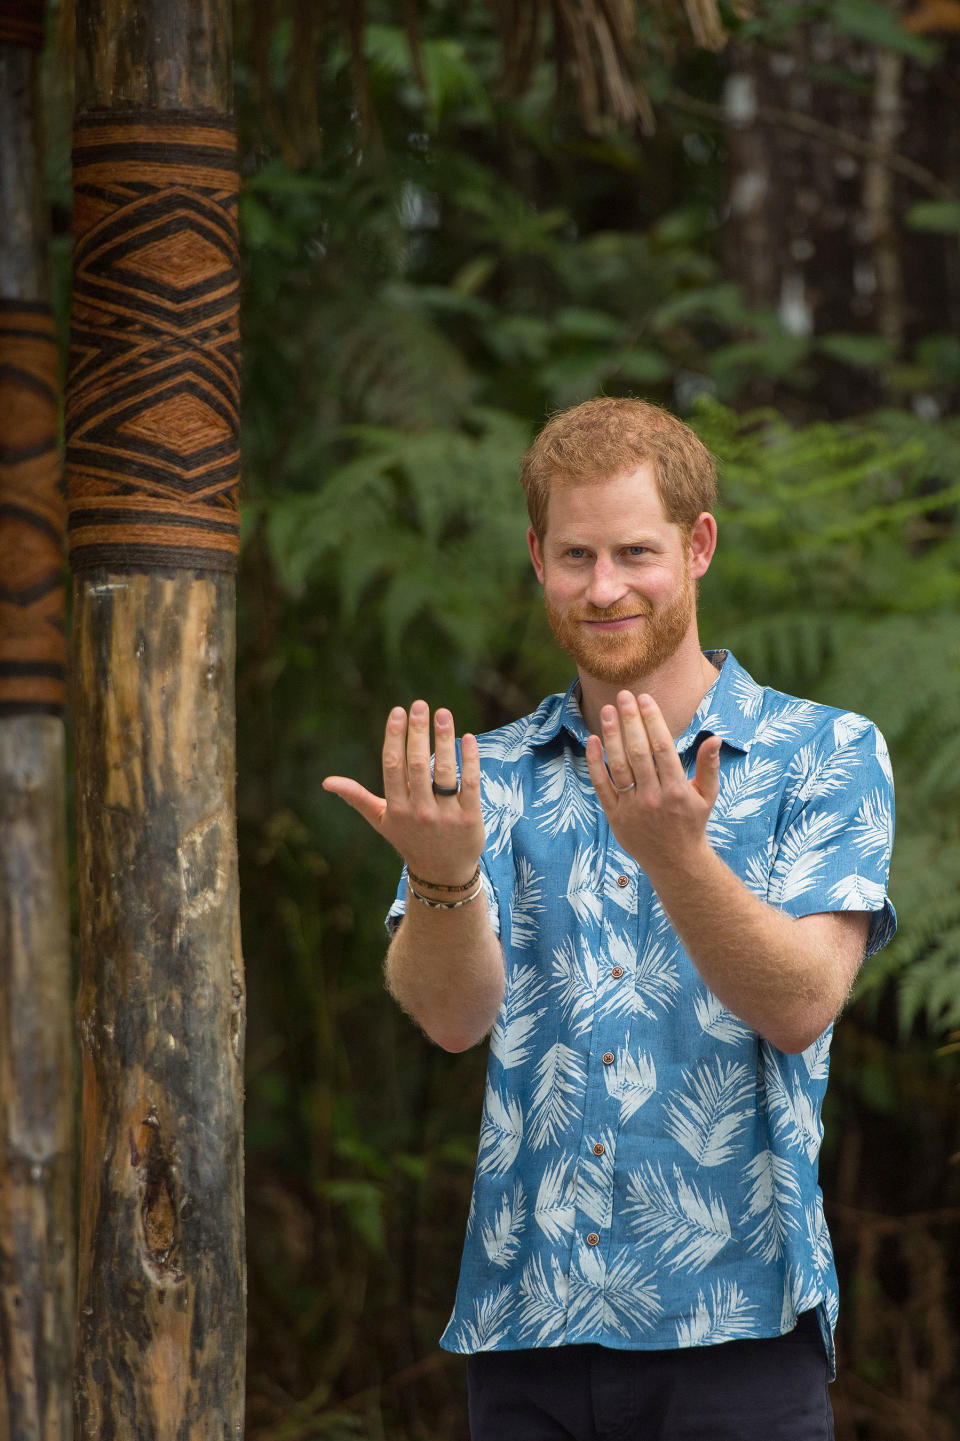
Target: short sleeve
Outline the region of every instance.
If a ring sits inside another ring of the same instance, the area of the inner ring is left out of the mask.
[[[863,717],[846,713],[834,719],[831,730],[821,737],[819,761],[801,783],[788,812],[786,823],[776,840],[768,892],[769,902],[794,916],[833,911],[860,911],[872,913],[866,955],[873,955],[891,940],[896,930],[896,914],[887,894],[894,830],[894,797],[892,773],[886,743],[877,728]]]

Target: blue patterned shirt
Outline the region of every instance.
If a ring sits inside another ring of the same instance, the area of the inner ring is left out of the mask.
[[[548,696],[531,716],[479,737],[486,844],[482,864],[491,915],[506,957],[506,994],[491,1039],[475,1180],[455,1308],[440,1344],[460,1353],[591,1343],[626,1349],[673,1348],[784,1334],[802,1311],[817,1309],[831,1364],[838,1285],[816,1172],[832,1026],[801,1055],[783,1054],[733,1015],[701,981],[640,866],[618,847],[596,796],[585,760],[586,731],[573,684],[567,694]],[[727,652],[707,653],[722,670],[676,745],[688,776],[693,774],[698,742],[710,733],[722,736],[719,795],[707,826],[710,844],[753,893],[792,916],[843,910],[872,912],[868,956],[892,938],[897,919],[885,892],[893,832],[892,778],[884,739],[868,720],[759,686]],[[396,925],[406,896],[404,878],[388,922]]]

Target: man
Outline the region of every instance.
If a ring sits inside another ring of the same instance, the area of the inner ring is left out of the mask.
[[[455,1052],[492,1035],[475,1183],[456,1305],[441,1344],[467,1356],[473,1441],[678,1441],[682,1438],[823,1441],[834,1433],[826,1383],[832,1374],[837,1283],[816,1175],[831,1028],[863,959],[888,941],[896,923],[885,889],[892,836],[892,789],[886,747],[870,721],[759,687],[729,653],[700,651],[695,591],[716,549],[715,465],[700,441],[674,416],[643,402],[602,397],[552,417],[528,453],[521,470],[530,512],[529,549],[555,636],[576,661],[577,677],[565,696],[549,696],[530,717],[459,746],[449,710],[436,710],[432,775],[427,704],[390,712],[383,753],[384,799],[343,777],[326,781],[397,848],[405,862],[386,967],[390,992],[438,1044]]]

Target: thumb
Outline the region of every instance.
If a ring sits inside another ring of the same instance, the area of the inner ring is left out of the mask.
[[[353,779],[340,776],[327,776],[322,783],[323,789],[338,796],[354,809],[372,826],[379,831],[387,806],[386,800],[375,795]]]
[[[698,752],[694,780],[694,785],[706,802],[712,807],[716,800],[719,792],[719,757],[723,739],[718,736],[710,736],[701,745]]]

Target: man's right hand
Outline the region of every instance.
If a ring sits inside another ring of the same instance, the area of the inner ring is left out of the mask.
[[[485,839],[480,803],[479,752],[475,736],[468,734],[462,738],[459,792],[449,795],[437,794],[433,787],[457,786],[456,739],[452,712],[440,707],[434,717],[434,775],[430,768],[430,717],[428,705],[420,699],[410,707],[409,721],[404,708],[393,708],[388,717],[382,756],[384,796],[378,797],[350,777],[326,777],[322,786],[348,803],[399,852],[412,874],[443,887],[461,886],[473,876]]]

